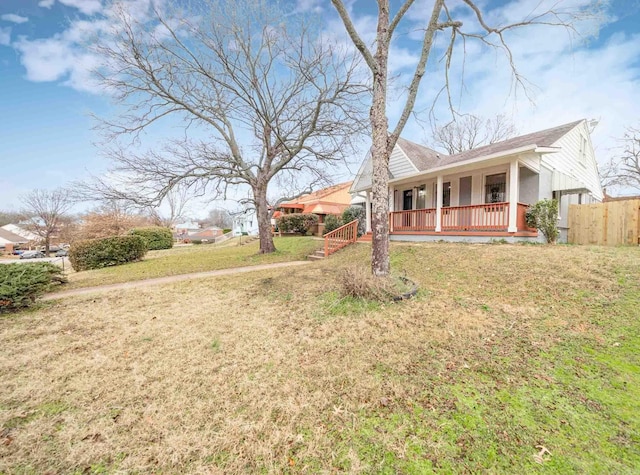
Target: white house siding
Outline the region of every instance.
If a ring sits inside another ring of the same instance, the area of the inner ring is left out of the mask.
[[[539,174],[526,167],[519,167],[519,194],[518,201],[522,203],[531,204],[535,203],[538,199],[539,181]]]
[[[362,191],[366,190],[371,188],[372,184],[372,176],[373,174],[371,153],[369,152],[366,157],[361,166],[355,179],[350,190],[351,193]]]
[[[394,148],[389,160],[389,170],[393,178],[398,178],[415,173],[419,171],[412,163],[408,158],[400,146],[396,145]]]
[[[602,200],[603,196],[598,174],[597,165],[586,121],[583,121],[557,141],[552,145],[561,149],[557,152],[543,155],[541,160],[543,165],[552,170],[556,170],[576,180],[584,185],[593,195],[598,200]],[[581,159],[581,141],[584,136],[586,143],[584,162]]]

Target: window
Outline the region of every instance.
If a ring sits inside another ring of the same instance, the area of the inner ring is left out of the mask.
[[[502,174],[488,175],[485,178],[485,203],[496,203],[505,201],[506,191],[506,173],[500,173]]]
[[[446,182],[444,183],[443,184],[443,193],[442,206],[445,207],[450,207],[451,188],[451,184],[450,182]]]
[[[421,185],[418,189],[417,201],[416,205],[416,209],[422,209],[426,208],[426,187],[425,185]]]
[[[580,164],[586,167],[586,162],[587,146],[588,146],[586,137],[585,137],[581,135],[580,138],[580,146],[579,155],[578,159]]]

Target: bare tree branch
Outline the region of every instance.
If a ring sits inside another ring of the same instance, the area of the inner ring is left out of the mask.
[[[355,139],[366,125],[362,100],[369,90],[357,80],[358,60],[312,30],[309,18],[281,10],[268,2],[203,0],[178,12],[153,7],[145,20],[130,15],[123,7],[114,10],[112,37],[94,47],[108,65],[97,72],[105,88],[114,92],[115,101],[125,110],[118,118],[101,120],[101,124],[117,183],[110,186],[109,195],[131,195],[134,202],[157,204],[179,185],[197,195],[225,197],[230,190],[243,186],[251,189],[259,223],[261,253],[274,251],[268,212],[267,189],[274,178],[285,176],[304,181],[305,177],[328,176],[332,167],[345,158]],[[184,138],[164,141],[164,145],[145,150],[139,147],[142,132],[150,131],[167,117],[180,117],[186,122]],[[131,138],[133,142],[122,144],[122,138]]]

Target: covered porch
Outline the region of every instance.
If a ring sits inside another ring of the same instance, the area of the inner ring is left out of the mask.
[[[459,169],[454,172],[450,169],[441,173],[426,174],[419,178],[391,181],[389,225],[391,238],[405,238],[417,241],[420,235],[439,239],[445,236],[457,236],[461,239],[522,238],[526,240],[536,240],[538,235],[537,229],[527,227],[525,216],[528,206],[538,200],[540,184],[539,169],[534,162],[521,155],[489,166]],[[370,194],[366,193],[367,226],[369,231],[371,221]]]

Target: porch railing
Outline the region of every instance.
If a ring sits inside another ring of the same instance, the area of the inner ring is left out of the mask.
[[[505,231],[508,229],[509,211],[509,203],[504,202],[487,204],[442,208],[442,212],[441,227],[443,231]]]
[[[354,220],[334,230],[324,234],[325,243],[324,252],[325,258],[342,248],[357,241],[357,234],[358,220]]]
[[[434,231],[436,223],[436,208],[431,209],[422,209],[396,212],[392,212],[390,217],[391,221],[391,231]]]
[[[509,210],[510,204],[505,202],[452,207],[441,207],[441,231],[458,231],[462,232],[485,231],[508,231],[509,225]],[[435,208],[390,212],[390,232],[406,232],[435,231],[437,213]],[[525,213],[528,205],[518,202],[517,209],[517,227],[518,231],[536,232],[537,230],[526,226]]]

